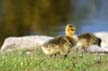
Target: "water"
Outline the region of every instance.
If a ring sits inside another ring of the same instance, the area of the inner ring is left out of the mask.
[[[85,32],[97,32],[106,31],[107,33],[108,29],[108,0],[90,0],[92,1],[88,0],[77,0],[76,7],[76,16],[78,17],[78,15],[77,15],[79,12],[77,11],[83,10],[80,12],[83,12],[82,15],[83,13],[82,17],[78,19],[81,21],[79,22],[78,22],[74,20],[71,21],[75,21],[73,22],[77,24],[74,24],[79,28],[77,28],[80,33]],[[84,14],[85,18],[83,18],[83,16]]]
[[[108,0],[76,0],[75,6],[75,10],[73,16],[72,14],[72,18],[71,23],[75,25],[77,27],[77,31],[80,35],[80,33],[89,32],[94,32],[92,33],[97,32],[108,32]],[[64,25],[57,27],[61,29],[60,30],[59,34],[64,34],[64,29],[66,24],[62,24]]]
[[[75,2],[74,5],[74,9],[72,13],[74,14],[72,14],[72,18],[70,22],[70,23],[74,24],[76,26],[77,30],[78,33],[89,32],[97,32],[106,31],[107,33],[108,29],[108,0],[70,0]],[[50,35],[60,35],[64,34],[65,27],[66,23],[62,23],[64,24],[59,25],[61,24],[55,26],[51,24],[47,24],[38,26],[39,25],[39,24],[33,25],[32,29],[33,27],[33,31],[31,30],[29,31],[24,29],[22,30],[25,30],[24,35],[29,35],[38,34],[47,35],[45,34]],[[5,15],[2,15],[2,11],[0,11],[0,21],[3,20],[2,17],[3,16]],[[19,27],[18,32],[20,32],[19,30],[21,29]],[[12,29],[12,32],[17,32],[18,31],[13,31]],[[27,21],[31,23],[31,19],[30,21]],[[1,8],[3,7],[0,6],[1,7],[0,9],[2,10]],[[37,26],[38,27],[35,27],[33,26]],[[0,3],[2,3],[1,1]],[[20,20],[19,18],[18,20]],[[33,23],[35,24],[35,22]],[[13,29],[15,29],[14,27]],[[11,33],[13,34],[15,33]],[[39,29],[36,29],[37,28]]]
[[[77,31],[79,35],[80,33],[84,33],[84,32],[103,32],[104,31],[104,32],[108,32],[108,0],[71,0],[71,1],[75,1],[75,3],[74,3],[74,10],[72,10],[73,12],[72,12],[73,14],[72,14],[72,18],[69,24],[71,23],[74,24],[76,27],[77,28]],[[27,20],[26,22],[24,21],[25,23],[27,23],[27,24],[31,23],[31,22],[35,24],[32,27],[28,28],[28,25],[27,28],[24,26],[23,25],[20,25],[20,27],[16,27],[16,25],[15,24],[13,24],[13,22],[15,22],[16,24],[21,21],[22,24],[23,19],[21,19],[19,18],[20,16],[18,16],[18,19],[19,21],[17,21],[17,23],[16,23],[16,20],[15,21],[11,21],[11,19],[9,19],[10,21],[9,22],[12,22],[12,24],[10,25],[8,24],[8,27],[7,24],[1,24],[8,21],[9,20],[5,21],[5,19],[3,19],[5,15],[5,13],[4,12],[5,10],[3,10],[5,7],[2,7],[5,6],[2,4],[3,2],[2,2],[3,0],[0,1],[0,28],[1,28],[0,35],[1,36],[1,39],[5,39],[6,37],[13,36],[13,35],[16,36],[17,35],[19,36],[18,34],[21,34],[21,35],[40,35],[41,34],[41,35],[55,36],[55,35],[64,35],[66,33],[64,31],[65,30],[66,23],[63,23],[58,25],[53,25],[49,23],[48,24],[45,24],[44,25],[42,24],[42,25],[36,24],[35,21],[34,22],[32,22],[33,20],[32,21],[30,16],[30,20],[28,20],[29,18],[28,17],[29,15],[27,15],[25,14],[25,16],[27,16],[27,18],[25,20]],[[28,30],[32,28],[33,30]],[[10,18],[12,17],[9,14]],[[20,6],[18,10],[20,10]],[[29,14],[29,12],[26,13]],[[14,26],[17,28],[14,28]],[[29,7],[28,5],[27,7]],[[17,11],[15,11],[16,13]],[[19,11],[18,12],[20,14]],[[24,27],[23,29],[22,27]],[[13,6],[12,6],[13,9]],[[11,8],[8,8],[11,9]],[[32,12],[32,11],[29,11]],[[16,18],[17,19],[17,17]],[[11,26],[11,25],[13,25]],[[21,29],[20,28],[21,27]],[[14,30],[16,30],[14,31]],[[20,33],[20,32],[22,32]],[[73,6],[73,5],[72,6]],[[31,7],[31,6],[30,6]],[[16,9],[15,9],[16,10]],[[31,9],[30,9],[31,10]],[[2,11],[3,10],[3,11]],[[11,12],[11,11],[10,11]],[[13,12],[13,11],[12,11]],[[10,13],[11,14],[11,13]],[[14,15],[13,15],[14,16]],[[21,16],[22,17],[22,16]],[[22,20],[22,21],[21,21]],[[8,30],[9,29],[9,30]],[[19,31],[20,30],[20,31]],[[9,31],[9,32],[8,32]]]

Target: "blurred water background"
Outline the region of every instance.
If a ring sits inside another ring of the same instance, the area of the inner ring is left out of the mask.
[[[85,32],[95,32],[108,31],[108,0],[0,0],[0,46],[3,42],[3,40],[7,37],[12,36],[16,36],[33,35],[44,35],[53,36],[60,35],[64,34],[64,28],[66,24],[71,23],[75,25],[79,34]]]

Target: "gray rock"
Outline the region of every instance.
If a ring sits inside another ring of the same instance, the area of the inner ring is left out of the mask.
[[[99,32],[95,33],[96,36],[102,39],[101,47],[102,46],[103,47],[107,47],[108,49],[108,32]]]
[[[33,50],[36,49],[36,48],[41,46],[42,44],[50,39],[54,38],[53,37],[43,36],[38,35],[36,36],[30,36],[16,37],[10,37],[6,38],[1,48],[1,52],[7,52],[19,50],[25,49],[29,50]]]
[[[1,52],[7,52],[19,50],[23,49],[32,50],[33,50],[39,47],[45,42],[53,38],[54,37],[44,36],[37,35],[35,36],[30,36],[16,37],[10,37],[6,38],[1,48]],[[96,36],[102,39],[101,47],[94,45],[93,45],[89,47],[88,47],[87,51],[90,52],[108,52],[108,32],[98,32],[93,34],[97,35]]]
[[[96,53],[108,53],[108,46],[106,47],[100,47],[96,45],[91,45],[93,46],[88,47],[87,52]]]

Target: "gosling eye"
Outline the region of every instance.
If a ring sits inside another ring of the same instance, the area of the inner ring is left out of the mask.
[[[75,29],[70,29],[71,31],[75,31]]]

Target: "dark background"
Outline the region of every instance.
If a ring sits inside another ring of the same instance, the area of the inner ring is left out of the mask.
[[[79,33],[88,32],[95,32],[108,31],[108,0],[0,0],[0,45],[1,45],[6,37],[12,36],[16,36],[33,35],[43,35],[54,36],[64,34],[64,28],[66,24],[70,23],[74,24],[77,28],[77,32]]]

